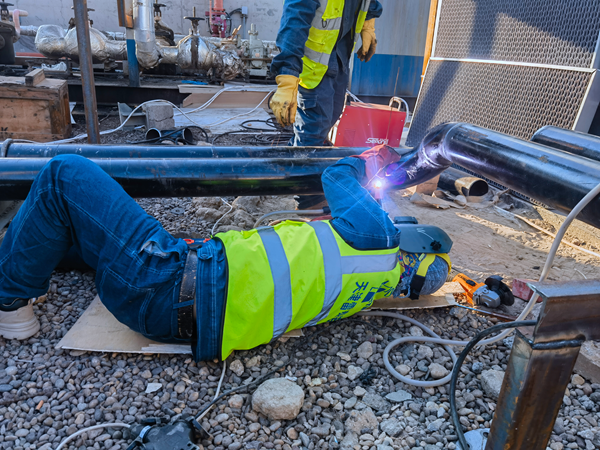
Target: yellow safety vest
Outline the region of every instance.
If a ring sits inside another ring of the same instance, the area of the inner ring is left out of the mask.
[[[308,38],[305,44],[303,60],[303,69],[300,75],[300,85],[308,89],[313,89],[320,83],[327,70],[331,53],[337,42],[342,22],[345,0],[320,0],[320,5],[316,12],[312,22]],[[354,41],[355,45],[364,24],[371,0],[362,0],[356,24]]]
[[[221,354],[222,359],[227,358],[233,350],[245,350],[273,341],[288,331],[346,317],[371,306],[374,300],[391,296],[399,281],[401,272],[398,256],[399,249],[363,251],[354,249],[343,240],[327,220],[308,223],[287,221],[275,226],[240,232],[232,231],[217,234],[216,238],[222,241],[225,248],[228,267],[228,280]]]

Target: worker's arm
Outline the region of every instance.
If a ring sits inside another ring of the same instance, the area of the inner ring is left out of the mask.
[[[303,67],[302,58],[304,54],[304,47],[308,37],[312,21],[315,16],[316,11],[320,4],[319,0],[285,0],[283,12],[280,24],[280,28],[275,42],[282,52],[274,57],[271,66],[271,72],[275,75],[290,75],[298,77],[301,72]]]
[[[387,214],[361,183],[366,181],[365,161],[349,157],[339,161],[325,170],[322,176],[323,189],[333,216],[333,226],[346,242],[355,248],[361,250],[392,248],[399,245],[399,234]]]
[[[366,20],[374,19],[375,18],[379,18],[382,14],[383,9],[381,3],[377,0],[371,0],[371,1],[368,12],[367,13]]]

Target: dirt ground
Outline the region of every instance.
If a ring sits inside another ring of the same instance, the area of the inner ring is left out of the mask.
[[[453,274],[463,272],[477,281],[482,281],[489,276],[496,274],[506,278],[507,283],[511,286],[513,278],[539,279],[553,239],[517,219],[511,220],[491,205],[481,204],[469,204],[463,209],[449,209],[443,210],[411,203],[412,189],[389,193],[390,197],[384,204],[391,217],[398,215],[415,216],[419,223],[437,225],[446,231],[455,242],[450,253],[453,265]],[[600,259],[578,251],[562,244],[548,277],[552,281],[561,281],[598,278],[600,266]],[[524,216],[529,212],[527,207],[514,211]]]

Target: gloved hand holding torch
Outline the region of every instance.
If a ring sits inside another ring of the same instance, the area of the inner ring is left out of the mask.
[[[391,147],[386,145],[379,145],[368,150],[359,155],[353,156],[365,161],[365,181],[364,186],[370,191],[376,199],[380,200],[386,187],[386,183],[384,169],[389,165],[401,159],[400,155]]]

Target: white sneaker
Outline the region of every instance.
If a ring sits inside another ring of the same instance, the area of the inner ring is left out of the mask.
[[[6,339],[10,339],[25,340],[36,334],[40,328],[40,324],[33,311],[33,305],[31,300],[27,305],[14,311],[6,312],[0,310],[0,335]]]

